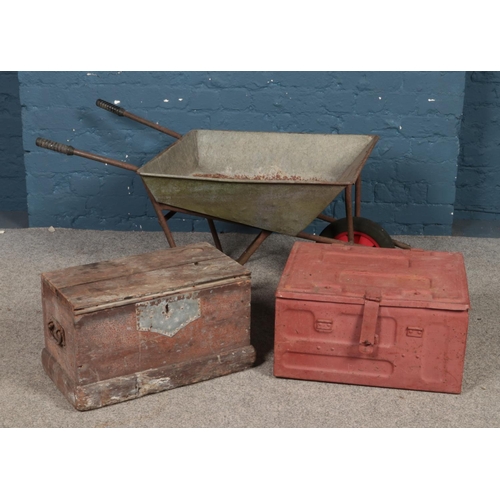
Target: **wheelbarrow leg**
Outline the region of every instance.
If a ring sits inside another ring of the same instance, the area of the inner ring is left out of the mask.
[[[167,222],[167,218],[169,218],[173,215],[169,214],[166,218],[163,214],[163,212],[159,205],[154,198],[145,183],[144,186],[152,204],[158,219],[160,225],[166,237],[170,247],[176,247],[176,245],[169,227]]]
[[[361,214],[361,175],[360,173],[355,183],[355,216],[360,218]]]
[[[342,241],[327,237],[323,237],[318,235],[313,235],[308,233],[302,232],[301,232],[296,235],[297,237],[320,243],[331,244],[347,244],[343,242]]]
[[[269,231],[262,230],[249,246],[243,253],[237,261],[239,264],[244,265],[264,241],[264,240],[273,233]]]
[[[211,219],[207,218],[207,220],[216,248],[222,252],[224,252],[223,251],[218,235],[213,219]]]
[[[354,241],[354,227],[353,222],[352,199],[352,185],[348,185],[345,189],[345,202],[346,216],[348,224],[348,241],[353,244]]]
[[[319,214],[316,218],[317,218],[324,221],[331,223],[335,222],[337,219],[333,217],[327,216],[323,214]]]

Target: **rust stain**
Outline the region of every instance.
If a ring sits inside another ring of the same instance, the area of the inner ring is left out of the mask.
[[[308,182],[312,181],[317,182],[321,182],[325,180],[317,178],[304,178],[300,176],[296,175],[291,176],[279,174],[264,174],[252,176],[238,174],[230,175],[223,174],[217,173],[195,173],[191,176],[203,178],[222,179],[253,180],[262,180],[271,181],[275,180],[294,181]]]

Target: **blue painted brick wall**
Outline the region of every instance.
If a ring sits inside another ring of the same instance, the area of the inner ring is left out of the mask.
[[[379,134],[380,139],[363,171],[362,211],[364,216],[380,223],[392,234],[450,234],[457,172],[458,136],[463,104],[465,77],[464,72],[20,72],[30,225],[133,230],[160,230],[138,175],[80,158],[61,155],[34,147],[36,137],[41,136],[138,165],[143,164],[171,143],[167,136],[95,107],[95,100],[99,98],[115,102],[132,112],[183,133],[195,128],[349,134]],[[174,230],[208,230],[206,223],[195,218],[176,216],[170,223]],[[341,195],[324,212],[341,218],[345,212]],[[307,230],[319,232],[325,224],[316,222]],[[236,226],[219,224],[219,228],[235,231]]]
[[[466,77],[466,87],[463,118],[460,136],[461,147],[457,180],[457,191],[455,211],[457,219],[500,220],[500,72],[467,72]]]
[[[27,206],[25,173],[22,137],[21,106],[19,96],[19,84],[16,72],[0,71],[0,211],[27,211]]]

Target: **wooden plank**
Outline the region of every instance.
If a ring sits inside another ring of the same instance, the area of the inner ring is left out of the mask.
[[[249,344],[250,312],[250,282],[246,280],[219,287],[206,289],[195,294],[192,298],[198,300],[201,316],[187,324],[172,336],[164,335],[154,331],[138,330],[136,309],[134,304],[120,308],[114,307],[96,314],[84,314],[78,324],[78,333],[80,341],[77,359],[77,383],[86,384],[166,365],[170,365],[200,358],[229,349],[235,349]]]
[[[177,266],[198,261],[199,262],[224,257],[230,261],[231,259],[206,242],[199,243],[132,256],[72,267],[41,274],[43,278],[48,281],[57,289],[61,289],[81,284],[110,279],[138,273]]]
[[[46,372],[66,398],[77,410],[82,411],[90,410],[160,392],[230,374],[250,368],[255,361],[256,353],[252,346],[248,345],[202,358],[190,360],[174,365],[151,369],[86,385],[76,385],[64,372],[48,352],[44,349],[42,353],[42,364]]]
[[[199,264],[193,263],[162,269],[156,269],[149,271],[71,286],[59,291],[75,310],[85,309],[109,303],[120,306],[120,302],[157,294],[166,294],[170,292],[207,283],[215,283],[221,280],[249,275],[249,271],[231,259],[223,257],[202,262]]]
[[[173,295],[189,293],[196,291],[196,292],[214,288],[214,282],[209,282],[192,286],[188,286],[171,291],[148,294],[137,298],[124,299],[117,302],[110,302],[82,309],[75,309],[73,312],[74,317],[77,318],[83,315],[116,307],[145,301],[154,300],[160,298],[166,298]],[[231,278],[224,280],[217,281],[216,285],[221,286],[240,282],[239,278]],[[247,278],[249,283],[250,282],[249,278]]]

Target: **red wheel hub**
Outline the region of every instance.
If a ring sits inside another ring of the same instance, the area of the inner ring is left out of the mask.
[[[370,247],[381,247],[373,238],[366,234],[358,231],[354,231],[354,243]],[[344,232],[339,234],[334,237],[335,239],[343,241],[348,242],[348,233]]]

